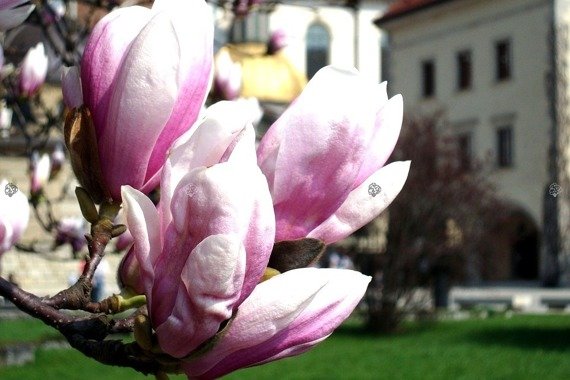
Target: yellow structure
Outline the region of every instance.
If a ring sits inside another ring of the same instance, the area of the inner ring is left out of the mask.
[[[241,44],[229,44],[224,47],[217,53],[228,52],[233,61],[241,63],[242,69],[242,84],[240,96],[245,97],[254,97],[263,102],[288,103],[294,99],[300,94],[307,82],[306,75],[295,68],[282,50],[272,55],[266,55],[266,44],[256,43],[245,43]]]

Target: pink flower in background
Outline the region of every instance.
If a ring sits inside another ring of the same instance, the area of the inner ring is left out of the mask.
[[[151,320],[162,350],[175,357],[184,357],[218,332],[222,323],[229,319],[258,283],[267,265],[274,241],[274,214],[267,183],[256,162],[255,149],[255,135],[246,111],[242,115],[237,103],[223,102],[208,108],[204,120],[185,143],[175,146],[166,162],[161,182],[161,199],[158,211],[146,196],[128,186],[123,187],[123,201],[128,227],[136,242],[130,254],[136,256],[136,262],[132,261],[124,266],[125,270],[138,266],[147,298]],[[122,278],[134,289],[140,285],[127,274]]]
[[[287,33],[284,29],[279,29],[272,32],[270,38],[268,42],[267,53],[270,54],[275,54],[289,45],[289,40],[290,38]]]
[[[10,137],[10,130],[12,126],[12,122],[13,110],[6,105],[4,101],[0,101],[0,139],[6,139]]]
[[[25,21],[36,6],[31,4],[29,0],[0,0],[0,31],[5,31],[9,29],[13,28],[19,25]]]
[[[259,284],[238,310],[237,314],[211,350],[186,361],[183,367],[189,378],[217,378],[237,369],[260,364],[303,353],[329,336],[351,313],[362,297],[371,278],[352,270],[304,268],[289,271]]]
[[[409,162],[396,162],[384,166],[396,143],[402,123],[403,103],[400,94],[388,100],[385,83],[379,85],[369,82],[355,70],[348,71],[327,67],[320,70],[308,84],[302,93],[272,126],[263,138],[258,149],[258,161],[261,169],[268,179],[276,214],[276,241],[291,240],[307,237],[318,238],[327,244],[335,242],[347,236],[380,214],[391,202],[402,188],[409,170]]]
[[[19,82],[19,91],[21,96],[28,97],[35,95],[35,94],[43,84],[46,78],[48,67],[48,60],[43,43],[40,42],[28,51],[20,67]]]
[[[55,245],[58,246],[65,244],[70,244],[74,253],[81,251],[85,247],[86,243],[85,235],[88,231],[85,221],[82,217],[69,217],[63,218],[58,222],[56,228]]]
[[[3,179],[0,183],[0,255],[9,250],[14,244],[18,242],[27,227],[29,220],[29,212],[30,210],[27,198],[22,192],[18,190],[16,186]]]
[[[213,24],[210,11],[204,0],[157,0],[151,9],[137,6],[122,8],[109,13],[94,28],[85,49],[80,72],[83,102],[92,114],[97,142],[101,170],[106,187],[114,199],[120,199],[120,187],[126,184],[144,192],[152,190],[159,182],[161,169],[166,159],[166,153],[173,142],[193,125],[205,100],[211,75],[213,40]],[[76,72],[71,72],[63,81],[64,97],[69,108],[77,107],[82,102],[76,100],[80,95]]]
[[[251,10],[260,5],[264,1],[260,0],[234,0],[233,3],[233,12],[238,16],[244,16],[248,14]]]
[[[240,96],[242,84],[242,68],[240,62],[234,62],[227,50],[223,49],[216,55],[214,81],[214,91],[216,95],[225,100],[235,100]]]
[[[66,160],[65,154],[63,148],[63,143],[59,142],[55,144],[55,145],[53,150],[50,155],[51,167],[50,178],[54,177],[58,174]]]
[[[31,183],[30,187],[30,191],[33,196],[40,193],[49,179],[51,171],[51,163],[50,156],[44,153],[39,159],[37,154],[32,156],[30,179]]]

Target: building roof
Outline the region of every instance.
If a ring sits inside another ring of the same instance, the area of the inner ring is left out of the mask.
[[[380,25],[386,22],[412,14],[443,3],[449,2],[454,0],[396,0],[390,5],[384,15],[379,18],[375,20],[375,24]]]

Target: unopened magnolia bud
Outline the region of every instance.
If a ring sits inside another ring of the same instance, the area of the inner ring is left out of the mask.
[[[325,246],[324,242],[320,240],[312,238],[302,238],[302,239],[282,241],[275,243],[271,255],[268,266],[277,270],[282,273],[293,269],[304,268],[317,261],[320,256],[324,252]]]
[[[105,198],[109,198],[108,193],[105,188],[101,171],[95,131],[91,115],[89,111],[86,107],[82,106],[72,110],[67,114],[64,127],[65,142],[70,154],[70,158],[73,170],[80,184],[88,193],[95,203],[101,203]]]

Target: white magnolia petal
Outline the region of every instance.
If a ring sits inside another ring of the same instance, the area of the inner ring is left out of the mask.
[[[379,215],[395,198],[402,188],[408,176],[410,165],[410,161],[403,162],[394,162],[378,170],[369,177],[359,186],[352,191],[344,202],[334,214],[308,234],[308,237],[324,240],[326,244],[330,244],[346,237]]]

